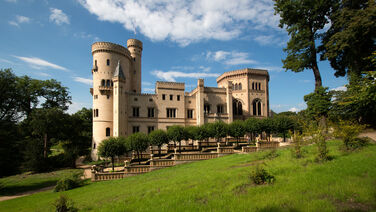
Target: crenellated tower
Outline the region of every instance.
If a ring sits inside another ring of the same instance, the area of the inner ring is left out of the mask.
[[[143,46],[142,42],[136,39],[129,39],[127,42],[127,47],[130,53],[133,60],[133,65],[131,68],[130,72],[132,81],[131,82],[131,92],[137,93],[141,93],[141,59]]]

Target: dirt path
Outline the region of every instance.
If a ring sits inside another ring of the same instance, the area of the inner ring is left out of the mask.
[[[359,137],[368,137],[375,141],[376,141],[376,131],[372,131],[368,132],[365,132],[360,134]]]
[[[0,201],[4,201],[7,200],[21,197],[30,195],[36,193],[42,192],[45,191],[51,190],[56,186],[50,186],[48,187],[42,188],[37,190],[27,191],[22,193],[16,194],[18,195],[6,196],[0,196]]]

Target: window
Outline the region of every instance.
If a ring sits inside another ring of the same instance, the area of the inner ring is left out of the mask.
[[[193,110],[192,109],[188,109],[187,112],[187,117],[188,119],[192,119],[193,117]]]
[[[239,83],[238,88],[240,90],[242,90],[242,85],[243,84]]]
[[[165,100],[165,94],[162,94],[162,100]]]
[[[106,137],[109,137],[110,135],[110,128],[106,128]]]
[[[233,115],[242,115],[242,104],[239,100],[235,99],[233,101]]]
[[[139,107],[133,107],[133,117],[139,117]]]
[[[173,100],[173,95],[170,95],[170,100]]]
[[[138,99],[136,98],[134,98],[134,101],[138,101]]]
[[[109,80],[106,81],[106,86],[109,87],[111,86],[111,81]]]
[[[133,133],[135,133],[139,132],[139,126],[133,126]]]
[[[253,110],[253,115],[256,116],[261,116],[261,100],[259,99],[255,99],[252,104]]]
[[[95,60],[95,67],[97,67],[97,60]],[[95,143],[94,142],[94,144],[95,144]]]
[[[110,60],[108,58],[107,60],[107,66],[111,65],[110,64]]]
[[[154,108],[148,108],[148,117],[154,117]]]
[[[261,83],[259,83],[259,89],[257,90],[261,90]]]
[[[210,113],[210,105],[209,104],[205,104],[204,107],[204,113]]]
[[[153,130],[154,132],[154,126],[148,126],[148,134],[152,132]]]
[[[94,95],[94,99],[98,99],[98,95]]]
[[[166,111],[167,114],[167,118],[176,118],[176,109],[172,108],[167,108]]]
[[[223,113],[223,105],[217,105],[217,113],[219,114]]]
[[[177,95],[177,101],[180,101],[180,95]]]
[[[97,143],[93,142],[93,149],[96,149],[96,144]]]
[[[252,90],[254,90],[254,82],[252,82]]]
[[[102,79],[101,84],[101,86],[105,86],[105,81],[106,80]]]
[[[98,117],[98,109],[94,109],[93,112],[94,117]]]
[[[235,90],[238,90],[238,84],[235,84]]]
[[[149,98],[149,102],[152,102],[154,100],[151,98]]]

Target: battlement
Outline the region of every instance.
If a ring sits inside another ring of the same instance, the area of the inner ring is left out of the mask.
[[[177,89],[181,90],[181,89],[185,90],[185,83],[173,82],[157,81],[156,84],[156,88],[159,89],[163,89],[165,88],[170,89]]]
[[[136,39],[128,39],[127,41],[127,45],[128,49],[130,47],[136,47],[141,49],[141,50],[143,49],[143,45],[142,42]]]
[[[92,44],[92,53],[94,56],[94,53],[103,51],[106,52],[111,52],[120,54],[126,56],[130,56],[130,53],[128,49],[123,46],[109,42],[94,42],[96,43]]]
[[[217,83],[218,83],[224,79],[227,78],[240,75],[258,75],[267,76],[267,77],[269,81],[269,75],[267,70],[258,69],[254,69],[246,68],[245,69],[241,69],[227,72],[224,73],[216,79]]]

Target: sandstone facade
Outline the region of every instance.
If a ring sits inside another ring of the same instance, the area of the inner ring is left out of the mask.
[[[266,70],[252,69],[245,69],[226,72],[217,78],[218,87],[204,87],[204,79],[199,79],[196,88],[189,92],[185,92],[185,84],[173,82],[156,82],[155,89],[155,94],[141,94],[141,59],[143,46],[141,41],[134,39],[128,39],[126,48],[120,45],[107,42],[97,42],[92,45],[93,65],[93,86],[90,90],[93,97],[93,127],[92,158],[97,160],[97,148],[101,141],[111,136],[127,136],[135,132],[142,132],[146,133],[158,129],[166,129],[170,126],[175,125],[187,126],[192,125],[200,125],[221,120],[228,123],[238,119],[244,120],[250,117],[269,117],[269,97],[268,92],[269,75]]]

